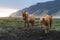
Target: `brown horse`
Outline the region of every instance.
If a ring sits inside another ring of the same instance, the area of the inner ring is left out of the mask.
[[[22,11],[22,14],[25,25],[24,25],[26,29],[29,28],[29,23],[31,23],[33,29],[34,27],[35,16],[32,14],[28,14],[28,12],[24,11]]]
[[[52,16],[51,16],[47,14],[43,16],[40,18],[40,20],[41,28],[45,29],[45,33],[48,33],[49,32],[51,27],[52,27]]]

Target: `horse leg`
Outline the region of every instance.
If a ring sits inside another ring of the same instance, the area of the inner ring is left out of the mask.
[[[32,29],[34,29],[34,21],[31,21]]]
[[[52,22],[50,22],[50,29],[52,26]]]
[[[45,33],[48,33],[50,28],[49,29],[50,26],[48,22],[46,22],[45,28],[46,26],[45,31]]]
[[[50,29],[52,26],[52,19],[50,19]]]
[[[51,22],[46,23],[49,25],[47,25],[48,33],[50,31],[52,23],[51,25]]]
[[[25,28],[26,26],[26,20],[24,26]]]
[[[49,29],[45,29],[45,33],[48,33],[49,31]]]
[[[49,32],[51,28],[51,26],[52,24],[50,22],[48,25]]]
[[[27,22],[25,21],[24,27],[26,28],[24,29],[27,29],[27,25],[26,27]]]
[[[40,24],[41,26],[39,27],[43,28],[42,25],[42,23]]]
[[[27,22],[27,26],[29,29],[29,22]]]

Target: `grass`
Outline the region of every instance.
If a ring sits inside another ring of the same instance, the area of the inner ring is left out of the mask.
[[[8,19],[4,18],[0,18],[0,32],[5,32],[15,30],[16,27],[23,27],[24,29],[24,23],[22,19],[20,18],[6,18]],[[60,30],[60,19],[53,19],[52,28],[50,29],[56,30]],[[39,19],[36,19],[35,22],[35,27],[39,27],[40,26],[39,21]]]
[[[59,30],[60,30],[60,19],[55,19],[53,20],[52,29]]]
[[[9,19],[0,19],[0,26],[19,26],[23,25],[23,20],[15,18],[11,18]]]

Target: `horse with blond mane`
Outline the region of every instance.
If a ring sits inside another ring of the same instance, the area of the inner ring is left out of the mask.
[[[45,15],[40,18],[40,22],[41,28],[42,28],[46,31],[44,32],[47,33],[49,32],[51,27],[52,27],[52,16],[51,16],[47,14]]]
[[[22,11],[22,14],[25,25],[24,26],[26,29],[29,28],[29,27],[30,22],[33,29],[34,27],[35,16],[32,14],[28,14],[28,12],[24,11]]]

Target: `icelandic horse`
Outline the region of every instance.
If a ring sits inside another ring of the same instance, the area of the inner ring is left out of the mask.
[[[40,18],[40,21],[41,29],[42,27],[45,31],[45,33],[48,33],[50,30],[52,26],[52,16],[51,16],[47,14],[45,15]]]
[[[29,24],[31,23],[32,29],[34,29],[34,25],[35,17],[33,14],[28,14],[28,12],[24,11],[22,11],[22,15],[24,22],[24,26],[26,29],[29,28]]]

